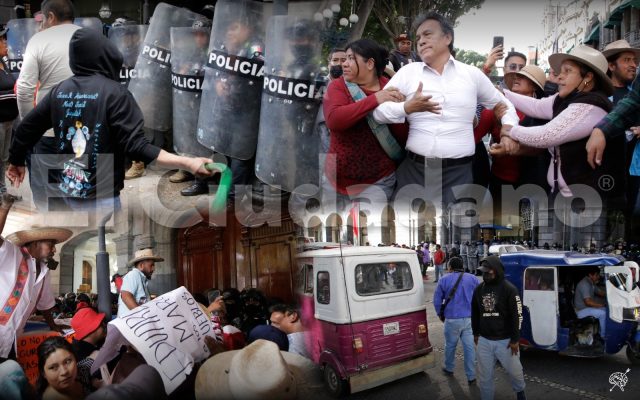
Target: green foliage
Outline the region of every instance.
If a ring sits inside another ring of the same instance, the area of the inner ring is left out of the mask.
[[[472,50],[467,50],[455,48],[456,54],[455,59],[466,64],[475,66],[481,68],[483,64],[487,57],[487,54],[481,54],[476,52]]]

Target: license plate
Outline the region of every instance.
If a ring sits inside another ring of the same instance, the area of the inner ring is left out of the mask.
[[[391,322],[393,323],[388,323],[383,325],[383,335],[385,336],[399,333],[400,329],[399,328],[399,322]]]

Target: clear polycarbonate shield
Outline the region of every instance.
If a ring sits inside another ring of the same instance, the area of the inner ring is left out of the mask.
[[[22,19],[16,19],[8,21],[6,27],[8,30],[6,36],[7,37],[8,65],[10,72],[17,78],[22,67],[23,58],[28,42],[34,34],[38,32],[39,23],[32,18],[24,18]]]
[[[208,54],[210,28],[171,28],[171,49],[172,59],[171,63],[173,96],[173,139],[174,149],[178,154],[194,156],[210,156],[212,152],[197,141],[196,132],[201,100],[201,89],[204,76],[204,67]]]
[[[102,21],[98,18],[94,17],[81,17],[79,18],[75,18],[73,22],[74,24],[79,26],[85,28],[93,29],[103,34],[103,25]]]
[[[123,64],[119,76],[119,81],[123,84],[128,84],[132,75],[135,75],[135,67],[138,57],[142,50],[144,39],[148,29],[148,25],[120,25],[109,30],[109,38],[123,55]]]
[[[172,105],[170,31],[170,27],[191,27],[194,21],[203,17],[187,9],[173,6],[163,3],[159,3],[154,12],[140,53],[135,66],[135,75],[131,77],[128,88],[143,112],[145,127],[157,131],[170,131],[172,124]]]
[[[216,5],[208,57],[205,67],[205,76],[198,127],[198,141],[207,148],[234,158],[245,160],[252,158],[255,154],[260,116],[260,109],[263,74],[264,34],[264,4],[252,1],[231,1],[221,0]]]
[[[315,21],[293,16],[276,16],[271,18],[267,31],[265,70],[255,171],[258,178],[269,185],[280,187],[284,190],[301,194],[311,194],[309,184],[319,186],[320,167],[319,162],[320,136],[315,123],[324,91],[325,81],[321,73],[321,51],[320,28]]]

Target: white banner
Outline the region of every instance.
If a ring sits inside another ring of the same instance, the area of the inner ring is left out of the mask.
[[[108,324],[108,334],[104,345],[92,366],[92,373],[116,356],[122,345],[131,345],[142,355],[148,364],[156,369],[162,377],[166,391],[169,395],[183,382],[193,369],[194,363],[202,361],[208,357],[210,353],[204,341],[204,336],[213,336],[213,326],[211,320],[202,310],[189,292],[184,287],[180,287],[132,310],[123,317],[115,319]]]

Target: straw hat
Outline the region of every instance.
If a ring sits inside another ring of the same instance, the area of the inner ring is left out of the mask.
[[[599,81],[602,85],[606,94],[611,95],[614,90],[612,82],[607,75],[608,67],[608,63],[605,56],[599,51],[584,45],[579,45],[574,48],[570,54],[560,53],[552,54],[549,58],[549,65],[556,71],[560,71],[560,66],[564,61],[569,60],[583,64],[591,69],[598,78]]]
[[[604,56],[608,59],[612,56],[624,52],[630,52],[634,53],[636,57],[640,57],[640,49],[632,47],[626,40],[622,39],[622,40],[615,41],[607,45],[602,52]]]
[[[525,65],[520,71],[514,72],[509,72],[504,75],[504,80],[510,91],[511,89],[516,75],[520,75],[525,77],[532,81],[536,86],[542,90],[544,90],[544,86],[546,82],[546,76],[544,72],[540,67],[533,65]]]
[[[35,228],[27,230],[18,231],[8,236],[6,239],[15,245],[21,247],[28,243],[44,240],[53,240],[57,244],[68,240],[74,233],[68,229],[51,227],[44,227],[42,228]]]
[[[195,392],[197,400],[214,399],[240,399],[281,400],[303,398],[323,386],[319,369],[308,359],[296,354],[280,351],[277,345],[270,341],[259,339],[242,349],[220,353],[206,361],[199,370],[195,382]]]
[[[164,258],[158,256],[153,254],[153,249],[145,248],[146,249],[137,250],[134,255],[134,258],[129,261],[128,264],[129,267],[133,267],[137,263],[141,261],[148,260],[160,261],[164,261]]]

